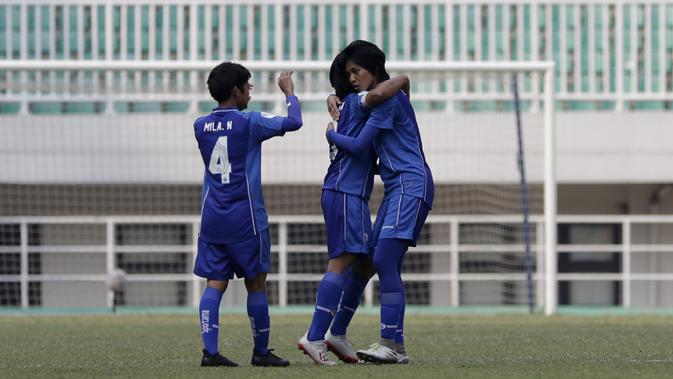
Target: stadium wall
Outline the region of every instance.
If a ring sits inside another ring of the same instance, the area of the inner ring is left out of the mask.
[[[0,163],[3,183],[79,184],[116,183],[192,184],[201,182],[202,168],[191,128],[194,116],[158,115],[135,116],[16,116],[0,118],[0,125],[6,128],[0,146],[4,156]],[[666,112],[642,112],[635,113],[557,113],[558,183],[644,183],[673,181],[673,168],[669,163],[673,155],[667,143],[673,139],[672,116]],[[515,182],[515,163],[514,116],[507,113],[460,114],[420,113],[418,117],[428,159],[437,183],[490,183]],[[327,116],[309,112],[304,117],[304,129],[283,138],[270,140],[264,144],[263,179],[265,184],[317,184],[321,182],[329,162],[324,134]],[[523,116],[524,134],[528,136],[526,150],[529,175],[532,181],[539,180],[542,173],[540,140],[541,115],[527,114]],[[469,169],[455,166],[469,161]]]

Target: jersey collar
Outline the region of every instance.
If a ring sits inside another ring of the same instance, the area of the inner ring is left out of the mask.
[[[212,110],[213,113],[218,112],[239,111],[238,110],[238,109],[234,107],[230,107],[224,108],[217,107]]]

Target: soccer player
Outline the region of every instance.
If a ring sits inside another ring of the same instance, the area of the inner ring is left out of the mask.
[[[401,269],[404,255],[409,247],[415,245],[434,198],[434,184],[431,172],[424,156],[421,139],[414,111],[407,96],[399,92],[394,96],[371,110],[369,119],[357,137],[343,135],[335,132],[332,123],[328,124],[327,139],[341,150],[354,155],[360,154],[373,144],[376,154],[379,158],[380,175],[384,185],[384,195],[373,230],[372,239],[376,243],[373,262],[380,281],[381,325],[380,343],[372,344],[369,349],[357,351],[357,356],[365,361],[379,363],[408,363],[408,357],[404,345],[403,330],[405,303]],[[369,81],[369,75],[354,55],[347,59],[344,74],[356,90]]]
[[[251,361],[252,366],[288,366],[290,362],[275,355],[268,347],[270,324],[265,284],[270,265],[270,242],[267,216],[263,199],[261,181],[261,142],[276,136],[282,136],[285,132],[298,130],[302,125],[302,116],[298,100],[294,93],[294,85],[291,77],[292,71],[283,72],[278,79],[278,85],[287,98],[288,117],[281,117],[259,112],[243,112],[251,98],[250,72],[240,64],[224,62],[210,72],[207,82],[210,94],[220,105],[208,115],[198,118],[194,124],[194,131],[205,169],[202,195],[201,226],[198,242],[198,251],[193,273],[207,279],[207,286],[202,296],[199,309],[201,332],[204,346],[201,366],[238,366],[218,352],[219,306],[229,280],[235,276],[244,278],[247,291],[247,312],[251,323],[254,345]]]
[[[358,359],[344,333],[335,335],[328,331],[342,295],[345,280],[351,265],[358,259],[367,259],[371,249],[369,241],[372,227],[368,202],[372,189],[376,160],[371,147],[358,154],[346,154],[342,152],[335,152],[325,177],[321,202],[327,230],[328,250],[329,259],[326,272],[318,288],[315,310],[309,330],[298,342],[298,348],[320,365],[335,365],[326,355],[327,349],[332,350],[343,362],[356,363]],[[343,99],[338,128],[341,135],[357,136],[369,117],[369,109],[394,95],[402,88],[408,88],[408,78],[404,75],[391,79],[385,69],[385,55],[374,45],[365,41],[354,41],[335,57],[330,72],[330,81],[338,97]],[[371,80],[355,89],[344,77],[345,57],[356,53],[359,61]],[[357,281],[358,298],[372,273],[367,271],[359,276],[367,279]],[[356,272],[364,270],[367,264],[356,265]],[[350,307],[343,305],[353,310],[357,305]]]

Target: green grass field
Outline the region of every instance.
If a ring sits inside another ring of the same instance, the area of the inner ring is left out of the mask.
[[[200,335],[196,316],[179,315],[55,316],[0,316],[0,364],[2,377],[181,377],[346,378],[375,377],[398,378],[458,377],[463,378],[544,378],[551,377],[620,378],[672,377],[673,373],[673,316],[553,317],[516,315],[498,316],[408,316],[406,332],[411,364],[380,366],[365,364],[317,367],[296,349],[296,340],[306,331],[310,315],[272,315],[271,347],[280,355],[291,360],[290,368],[254,368],[249,365],[251,346],[250,328],[246,316],[221,315],[220,351],[243,366],[236,368],[200,368]],[[378,338],[378,318],[370,315],[357,315],[349,332],[357,348],[363,348]]]

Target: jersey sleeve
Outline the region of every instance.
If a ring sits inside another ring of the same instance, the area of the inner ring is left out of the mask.
[[[251,132],[256,141],[260,142],[276,136],[283,136],[288,131],[295,131],[300,129],[303,123],[299,102],[296,96],[290,96],[286,97],[288,109],[288,116],[284,117],[271,114],[264,112],[249,112]]]
[[[358,104],[359,107],[368,110],[372,109],[371,108],[366,102],[366,96],[368,92],[369,91],[362,91],[357,94]]]
[[[356,102],[352,108],[356,114],[360,117],[369,117],[372,107],[367,104],[365,99],[368,92],[367,91],[363,91],[357,94],[355,102]]]
[[[390,98],[382,103],[371,110],[370,116],[366,124],[366,127],[372,127],[380,129],[393,129],[393,124],[394,118],[397,108],[397,100],[394,98]]]
[[[355,138],[339,134],[333,130],[329,130],[326,135],[329,142],[334,144],[339,148],[351,154],[359,154],[371,147],[371,143],[375,140],[382,131],[381,129],[370,127],[365,127]]]
[[[264,112],[249,112],[251,133],[252,137],[259,142],[269,139],[276,136],[283,136],[285,133],[283,126],[284,117],[271,114]]]

